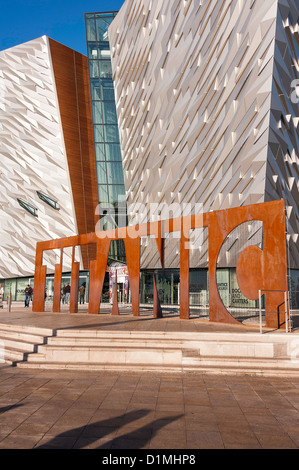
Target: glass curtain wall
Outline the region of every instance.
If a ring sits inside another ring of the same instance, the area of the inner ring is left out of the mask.
[[[95,146],[99,203],[100,209],[101,230],[105,230],[127,225],[126,215],[125,190],[119,136],[112,71],[108,32],[108,28],[118,12],[108,12],[106,13],[85,13],[85,19],[91,95]],[[111,242],[110,255],[110,261],[116,260],[125,262],[125,253],[124,246],[122,241]]]

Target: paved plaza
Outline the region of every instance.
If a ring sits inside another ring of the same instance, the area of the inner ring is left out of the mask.
[[[135,371],[91,371],[24,369],[3,364],[0,368],[0,449],[209,449],[299,449],[299,376],[282,377],[278,376],[207,374],[198,372],[178,373]],[[199,331],[217,331],[230,330],[248,332],[253,330],[248,327],[210,324],[206,322],[185,321],[172,317],[155,320],[149,317],[134,318],[128,314],[115,317],[108,315],[71,315],[66,313],[56,314],[35,314],[18,306],[13,308],[11,312],[0,312],[0,322],[42,326],[67,327],[138,329],[143,330],[188,331],[195,328]]]
[[[116,372],[52,371],[20,370],[16,368],[3,366],[0,370],[0,449],[7,449],[95,449],[274,449],[299,449],[299,378],[269,378],[254,376],[228,376],[222,375]]]

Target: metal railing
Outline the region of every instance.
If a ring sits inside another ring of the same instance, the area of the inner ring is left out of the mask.
[[[261,335],[263,333],[262,318],[262,295],[267,292],[275,292],[280,293],[278,292],[284,293],[285,314],[285,325],[286,333],[287,333],[291,332],[292,328],[292,323],[290,318],[289,307],[288,309],[289,303],[289,293],[288,291],[280,290],[259,290],[259,323],[260,331]],[[276,312],[272,312],[273,313],[278,313]],[[271,313],[271,312],[267,312],[267,313]],[[266,314],[266,310],[265,313]]]

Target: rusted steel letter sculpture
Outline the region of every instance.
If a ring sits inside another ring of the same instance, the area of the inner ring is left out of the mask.
[[[46,274],[46,267],[42,263],[44,250],[60,249],[62,258],[63,249],[95,243],[97,247],[97,257],[90,265],[90,281],[88,313],[98,314],[111,241],[123,239],[125,244],[127,264],[131,294],[133,316],[139,316],[140,249],[141,237],[151,236],[155,237],[162,265],[164,269],[164,250],[163,233],[180,232],[181,236],[180,247],[180,318],[189,319],[189,230],[205,227],[209,229],[209,321],[228,323],[238,323],[228,312],[219,295],[216,279],[217,260],[219,252],[226,238],[232,230],[244,222],[259,221],[263,222],[263,250],[254,246],[247,247],[240,255],[237,266],[237,280],[242,293],[250,299],[257,300],[259,289],[265,293],[266,311],[266,326],[278,328],[284,321],[280,314],[280,309],[284,310],[284,293],[287,289],[287,266],[285,224],[285,204],[283,200],[270,202],[172,219],[100,232],[37,243],[33,308],[33,312],[43,312]],[[71,285],[71,298],[70,313],[78,312],[78,285],[79,273],[78,264],[73,262]],[[53,311],[59,311],[60,307],[61,262],[55,268]]]

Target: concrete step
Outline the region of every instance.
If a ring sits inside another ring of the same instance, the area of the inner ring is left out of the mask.
[[[249,357],[214,355],[195,355],[193,350],[185,350],[179,347],[164,348],[138,347],[88,346],[69,346],[63,345],[57,346],[45,345],[38,347],[38,353],[28,355],[26,362],[20,364],[21,367],[32,367],[59,368],[80,368],[89,370],[114,369],[118,367],[132,370],[199,371],[235,371],[240,370],[260,373],[267,371],[287,372],[296,373],[299,377],[299,365],[286,356],[273,357],[271,358],[262,356],[258,357]]]
[[[125,364],[117,362],[113,363],[108,363],[72,362],[68,363],[64,362],[46,362],[42,361],[30,362],[22,362],[17,364],[18,367],[28,369],[32,368],[51,369],[76,370],[99,371],[103,370],[116,371],[121,370],[136,371],[160,371],[172,373],[183,373],[181,372],[198,373],[225,374],[232,375],[242,374],[272,376],[283,376],[287,377],[292,376],[299,377],[299,372],[298,368],[294,367],[287,361],[279,361],[269,362],[269,360],[264,362],[258,361],[253,362],[251,361],[221,361],[221,358],[213,358],[213,361],[203,361],[199,364],[164,364],[162,368],[155,364]]]
[[[74,328],[56,330],[31,326],[0,324],[0,343],[4,349],[4,360],[22,368],[105,370],[147,370],[180,372],[185,371],[194,372],[276,374],[299,375],[299,361],[294,360],[292,344],[297,341],[299,350],[299,337],[282,333],[269,333],[262,335],[256,332],[239,334],[225,333],[142,331],[111,331],[102,329]]]
[[[205,357],[192,358],[190,357],[183,357],[182,362],[183,366],[191,367],[196,366],[214,366],[216,365],[222,367],[234,367],[238,366],[243,367],[250,367],[271,368],[287,368],[296,369],[296,365],[286,357],[281,358],[277,359],[263,358],[247,358],[231,357],[227,358],[211,356],[207,356]],[[299,368],[297,365],[298,375],[299,373]]]
[[[285,356],[274,357],[270,358],[266,356],[255,357],[249,356],[243,357],[239,356],[207,355],[195,355],[178,347],[164,348],[159,348],[147,347],[141,348],[132,346],[130,347],[120,346],[116,347],[110,346],[79,346],[81,347],[63,345],[55,346],[44,345],[38,346],[38,350],[35,354],[28,354],[27,361],[32,363],[44,361],[44,362],[69,363],[81,363],[114,364],[118,363],[140,365],[148,364],[159,365],[191,365],[214,364],[258,364],[266,368],[268,364],[272,364],[294,367],[296,363],[291,361],[289,357]]]
[[[10,331],[4,331],[0,329],[0,341],[7,342],[5,343],[13,342],[23,344],[33,345],[37,344],[41,344],[45,343],[46,339],[44,336],[36,335],[32,335],[27,333]]]
[[[25,325],[18,325],[6,323],[0,323],[0,331],[7,331],[25,333],[32,335],[49,336],[53,336],[51,335],[55,334],[55,330],[47,328],[38,327]]]
[[[169,348],[179,348],[183,350],[187,350],[194,356],[198,355],[203,356],[210,355],[220,356],[259,357],[282,357],[288,355],[288,342],[281,340],[272,342],[253,339],[245,341],[240,341],[234,338],[223,338],[218,336],[218,339],[210,339],[210,335],[202,336],[201,340],[197,339],[195,334],[187,336],[183,335],[168,336],[152,333],[149,335],[140,334],[128,335],[119,335],[111,333],[102,332],[97,334],[86,335],[74,333],[72,337],[70,333],[65,336],[57,331],[57,336],[48,338],[47,348],[64,347],[71,348],[78,350],[85,347],[96,348],[121,348],[147,350],[148,348],[162,350],[166,350]]]
[[[155,364],[159,365],[180,363],[182,356],[182,350],[174,346],[167,348],[139,347],[135,346],[127,347],[121,344],[115,347],[111,346],[94,346],[50,345],[38,346],[37,354],[28,356],[28,362],[39,362],[42,357],[45,362],[88,363],[94,363],[111,364],[115,363],[132,364]]]
[[[0,346],[4,349],[1,356],[6,363],[16,364],[15,363],[26,360],[28,354],[34,354],[39,344],[44,344],[48,334],[53,334],[53,330],[19,325],[0,324]]]
[[[25,360],[26,354],[24,351],[21,351],[17,349],[6,347],[5,346],[4,355],[4,359],[6,363],[8,362],[14,364],[12,363],[23,361]]]
[[[9,337],[4,337],[0,336],[0,340],[2,345],[6,349],[10,348],[25,352],[32,352],[36,349],[36,344],[31,342],[26,341],[21,339],[16,339]]]
[[[56,331],[55,337],[74,337],[78,338],[82,337],[89,338],[115,338],[126,339],[131,338],[148,339],[155,338],[160,340],[164,338],[166,341],[180,340],[194,340],[198,341],[203,340],[216,341],[223,340],[221,341],[251,342],[274,343],[288,341],[292,335],[281,332],[278,334],[273,333],[261,334],[256,331],[249,333],[231,333],[219,332],[215,333],[211,332],[206,333],[194,331],[190,332],[183,332],[179,331],[175,332],[151,331],[112,331],[100,329],[71,329],[61,329]]]

